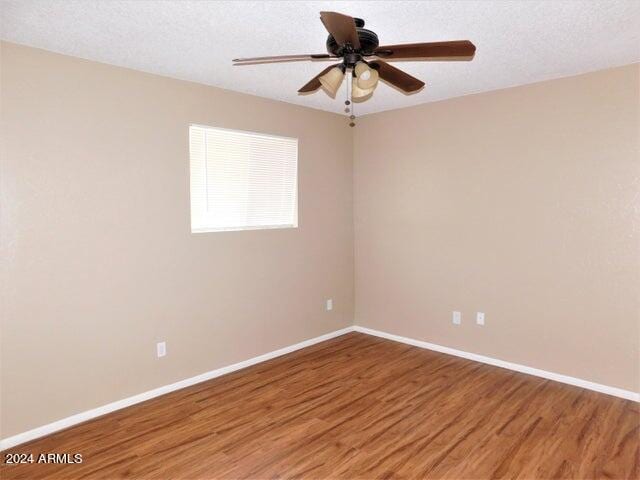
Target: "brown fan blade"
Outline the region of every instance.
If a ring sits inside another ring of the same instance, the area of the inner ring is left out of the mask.
[[[298,90],[298,93],[306,93],[314,91],[321,87],[321,82],[320,84],[319,78],[328,72],[333,68],[342,65],[339,63],[330,66],[326,68],[314,77],[306,84]]]
[[[420,80],[385,62],[377,59],[375,62],[370,62],[369,65],[377,70],[380,78],[403,91],[407,93],[417,92],[426,84]]]
[[[360,49],[360,44],[358,35],[353,17],[334,12],[320,12],[321,20],[327,30],[334,38],[339,45],[342,46],[348,43],[355,49]]]
[[[339,57],[337,57],[327,54],[302,54],[298,55],[293,55],[271,56],[262,57],[242,58],[232,60],[234,64],[239,65],[266,63],[288,62],[293,61],[316,60],[326,60]]]
[[[407,59],[439,61],[447,61],[454,60],[465,61],[472,60],[476,50],[475,44],[467,40],[456,41],[405,44],[382,46],[378,47],[374,52],[375,55],[386,60]]]

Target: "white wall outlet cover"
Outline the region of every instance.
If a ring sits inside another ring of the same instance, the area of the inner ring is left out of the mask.
[[[454,311],[452,316],[452,320],[453,324],[460,325],[462,317],[461,312],[457,311]]]
[[[158,358],[166,356],[166,342],[161,342],[157,343],[157,356]]]
[[[485,314],[482,312],[477,312],[477,314],[476,321],[478,325],[484,325],[485,323]]]
[[[327,299],[326,302],[326,309],[327,311],[331,311],[333,308],[333,300],[331,299]]]

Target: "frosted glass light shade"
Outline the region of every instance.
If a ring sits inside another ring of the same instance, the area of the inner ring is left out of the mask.
[[[355,67],[355,72],[357,79],[357,84],[360,89],[367,90],[375,87],[378,81],[379,77],[377,70],[371,68],[363,62],[358,62]]]
[[[372,94],[375,88],[375,84],[372,88],[367,89],[363,89],[358,86],[358,80],[355,76],[352,81],[352,100],[356,101],[364,99]]]
[[[335,67],[330,70],[325,74],[318,78],[323,88],[333,97],[335,96],[343,80],[344,76],[344,72],[339,67]]]

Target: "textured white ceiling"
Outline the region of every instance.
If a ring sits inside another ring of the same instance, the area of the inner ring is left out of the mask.
[[[320,10],[331,10],[366,19],[366,26],[378,34],[381,44],[470,39],[478,48],[473,62],[395,62],[397,66],[426,82],[426,88],[414,95],[406,96],[381,83],[372,98],[356,107],[356,114],[364,114],[591,71],[640,61],[640,0],[535,1],[424,1],[308,2],[180,1],[10,0],[0,2],[2,39],[70,55],[336,112],[342,112],[345,83],[337,99],[331,99],[322,90],[310,95],[298,95],[296,90],[326,66],[327,62],[297,62],[235,67],[231,65],[231,58],[299,53],[324,53],[327,33],[319,20]]]

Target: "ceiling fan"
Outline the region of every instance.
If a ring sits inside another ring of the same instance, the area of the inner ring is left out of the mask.
[[[417,92],[425,86],[424,82],[391,65],[387,61],[405,60],[426,61],[468,61],[473,59],[476,48],[469,40],[403,44],[380,46],[376,33],[364,28],[365,20],[334,12],[320,12],[320,19],[329,33],[326,43],[327,54],[315,54],[288,55],[233,59],[234,65],[246,65],[310,60],[311,61],[323,61],[337,59],[341,61],[326,68],[298,90],[299,93],[310,93],[322,87],[334,98],[348,69],[352,72],[351,93],[350,99],[357,102],[366,100],[371,97],[380,79],[393,86],[406,94]],[[351,115],[351,127],[355,117]],[[346,99],[347,111],[350,101]]]

